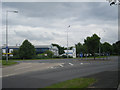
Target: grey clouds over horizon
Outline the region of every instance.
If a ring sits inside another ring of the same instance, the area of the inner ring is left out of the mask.
[[[25,39],[27,39],[31,41],[33,45],[46,44],[57,43],[61,45],[62,46],[66,46],[66,30],[68,29],[69,31],[69,46],[73,45],[79,42],[83,43],[85,38],[88,36],[90,36],[94,33],[98,34],[98,36],[100,31],[101,42],[105,42],[106,41],[110,43],[115,43],[118,39],[118,10],[117,6],[114,6],[110,7],[108,3],[100,2],[71,2],[73,3],[67,2],[56,3],[54,2],[44,2],[46,3],[41,2],[37,3],[38,2],[15,2],[4,2],[2,6],[3,6],[3,14],[1,15],[5,16],[5,11],[8,10],[17,10],[20,12],[17,14],[13,13],[9,13],[9,45],[21,44],[21,42]],[[4,16],[2,21],[3,23],[3,45],[5,42],[5,17]],[[72,27],[68,28],[67,28],[69,24]]]

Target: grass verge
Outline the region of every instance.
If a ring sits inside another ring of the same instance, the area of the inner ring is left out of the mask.
[[[1,62],[3,66],[8,66],[12,65],[17,64],[17,62],[11,61],[9,60],[6,64],[6,60],[0,60],[0,64]]]
[[[86,88],[95,82],[96,80],[92,78],[74,78],[76,79],[69,80],[55,84],[52,85],[45,88]]]
[[[70,60],[74,58],[44,58],[42,59],[9,59],[12,61],[21,61],[34,60],[50,60],[53,59],[51,60],[62,59],[70,59]],[[95,58],[106,58],[106,56],[101,56],[99,57],[99,56]],[[79,57],[75,58],[73,59],[82,59]],[[95,57],[87,57],[87,59],[93,58]],[[86,57],[81,58],[84,59],[86,59]]]

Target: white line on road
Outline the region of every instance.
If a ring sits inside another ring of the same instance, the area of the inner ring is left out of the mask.
[[[74,64],[70,63],[69,63],[72,67]]]
[[[59,66],[64,67],[61,63]]]
[[[6,77],[16,75],[14,74],[10,74],[6,75],[1,76],[3,77]]]
[[[53,68],[55,67],[50,67]]]

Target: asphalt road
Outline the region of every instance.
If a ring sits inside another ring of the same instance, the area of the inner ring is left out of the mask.
[[[6,77],[3,77],[2,80],[3,83],[2,84],[3,88],[42,88],[50,85],[55,83],[67,80],[74,78],[89,76],[95,74],[107,71],[118,71],[118,57],[110,57],[109,60],[91,60],[93,59],[87,60],[83,60],[73,59],[67,60],[69,59],[60,60],[62,59],[54,60],[44,60],[28,61],[23,61],[19,63],[64,63],[61,65],[55,66],[48,69],[42,70],[33,71],[25,73],[14,75]],[[117,89],[117,85],[113,87],[115,88],[116,87]],[[117,78],[117,74],[115,74],[116,76]],[[109,77],[109,72],[108,75]],[[103,88],[105,88],[104,86]]]

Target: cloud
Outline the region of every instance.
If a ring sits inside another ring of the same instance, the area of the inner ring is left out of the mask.
[[[83,42],[84,40],[87,36],[91,36],[93,33],[97,33],[99,36],[99,32],[103,32],[105,28],[106,33],[101,33],[101,37],[102,42],[107,41],[111,43],[115,42],[118,39],[116,35],[117,35],[118,31],[117,26],[118,21],[117,23],[118,16],[117,7],[113,6],[114,7],[110,7],[108,3],[99,2],[93,2],[95,3],[89,2],[73,2],[75,3],[65,2],[60,3],[54,2],[55,3],[47,2],[21,2],[4,2],[3,5],[3,16],[5,16],[5,11],[8,10],[18,10],[19,12],[18,14],[10,13],[9,14],[9,28],[11,32],[12,33],[13,33],[16,38],[15,42],[21,43],[24,39],[29,39],[35,44],[46,44],[57,43],[61,45],[66,46],[66,35],[67,25],[71,25],[70,29],[69,30],[69,45],[72,45],[79,42]],[[5,26],[5,17],[2,18],[3,26]],[[8,43],[13,44],[11,40],[10,42]],[[5,31],[5,28],[2,30]],[[112,39],[110,38],[112,35]],[[12,35],[11,38],[13,38]]]

